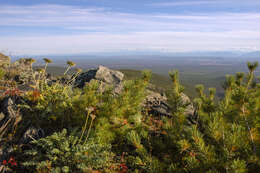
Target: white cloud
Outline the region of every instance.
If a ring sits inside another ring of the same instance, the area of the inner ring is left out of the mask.
[[[0,17],[1,19],[0,26],[20,26],[57,27],[77,30],[88,29],[92,29],[96,31],[112,31],[116,32],[143,31],[168,31],[176,30],[180,31],[187,30],[196,30],[196,31],[208,29],[209,30],[231,30],[235,29],[242,30],[246,30],[250,29],[255,30],[260,30],[260,13],[236,13],[238,14],[226,13],[198,14],[181,15],[167,14],[137,14],[113,12],[100,8],[81,8],[72,6],[52,5],[39,5],[35,6],[0,6]]]
[[[163,2],[150,4],[150,5],[159,6],[182,6],[197,5],[211,4],[215,4],[217,2],[215,1],[176,1],[174,2]]]
[[[227,6],[234,6],[232,7],[241,6],[251,6],[253,7],[260,4],[259,0],[177,0],[176,2],[176,0],[172,2],[166,1],[168,2],[161,2],[149,4],[151,6],[158,6],[167,7],[190,6],[201,6],[216,5],[220,5],[224,7]]]
[[[11,33],[6,36],[0,33],[0,49],[8,49],[16,52],[20,54],[35,54],[58,53],[75,53],[98,52],[128,50],[151,50],[159,51],[163,50],[172,51],[218,50],[222,50],[235,49],[239,50],[244,48],[249,49],[260,49],[260,13],[217,13],[180,15],[174,14],[137,14],[113,12],[102,8],[82,8],[73,6],[53,5],[17,6],[6,6],[2,5],[0,8],[0,26],[11,27],[19,27],[23,26],[32,27],[38,27],[40,30],[34,30],[29,32],[23,31],[28,36],[22,36],[15,33]],[[73,34],[64,34],[59,36],[52,34],[53,28],[59,27],[61,31],[73,31]],[[47,28],[48,35],[41,34],[40,28]]]
[[[260,50],[260,31],[251,32],[253,31],[238,31],[234,32],[223,32],[219,33],[213,32],[208,32],[204,33],[200,32],[141,32],[126,34],[119,34],[97,33],[78,35],[67,36],[29,37],[4,37],[0,39],[0,48],[8,48],[9,50],[13,50],[18,54],[44,54],[51,53],[49,54],[82,53],[109,52],[113,52],[125,50],[132,50],[163,51],[174,52],[187,51],[202,50],[206,47],[208,51],[227,50],[239,50],[243,48],[249,49],[251,46],[253,50],[257,49]]]

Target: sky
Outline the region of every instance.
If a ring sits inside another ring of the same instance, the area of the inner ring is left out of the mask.
[[[42,55],[87,54],[121,52],[158,52],[167,53],[182,52],[205,51],[240,51],[247,52],[260,50],[260,0],[0,0],[0,52],[4,52],[16,55]]]

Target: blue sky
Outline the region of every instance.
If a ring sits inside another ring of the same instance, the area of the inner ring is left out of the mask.
[[[107,52],[162,52],[166,53],[198,51],[256,51],[260,50],[260,0],[7,0],[0,0],[0,51],[18,55],[53,54],[77,54]]]

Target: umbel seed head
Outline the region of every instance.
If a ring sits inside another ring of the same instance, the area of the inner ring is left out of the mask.
[[[196,90],[199,92],[203,92],[204,90],[204,86],[202,84],[198,84],[197,86],[196,84]]]
[[[76,72],[79,73],[83,72],[82,71],[82,69],[78,68],[76,68]]]
[[[40,73],[43,73],[44,71],[44,69],[40,68],[39,67],[36,71]]]
[[[242,80],[244,78],[245,74],[242,72],[238,72],[237,74],[236,72],[236,77],[238,80]]]
[[[90,117],[94,120],[96,117],[94,114],[90,114]]]
[[[44,63],[52,63],[52,60],[51,60],[47,58],[42,59],[46,62]]]
[[[67,65],[71,67],[75,66],[76,64],[75,63],[71,61],[67,61]]]
[[[258,62],[251,63],[249,62],[248,61],[247,65],[250,72],[253,72],[258,66]]]
[[[35,63],[37,61],[35,59],[31,58],[27,59],[27,61],[31,64]]]

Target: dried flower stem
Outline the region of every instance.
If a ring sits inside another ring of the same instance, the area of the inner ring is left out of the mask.
[[[81,136],[79,140],[80,143],[82,139],[87,127],[87,123],[90,115],[90,112],[88,111],[86,120],[84,126],[82,130]]]
[[[94,118],[95,120],[95,115],[92,115],[91,118],[91,122],[87,133],[87,137],[85,139],[84,144],[85,144],[89,136],[93,122]]]

